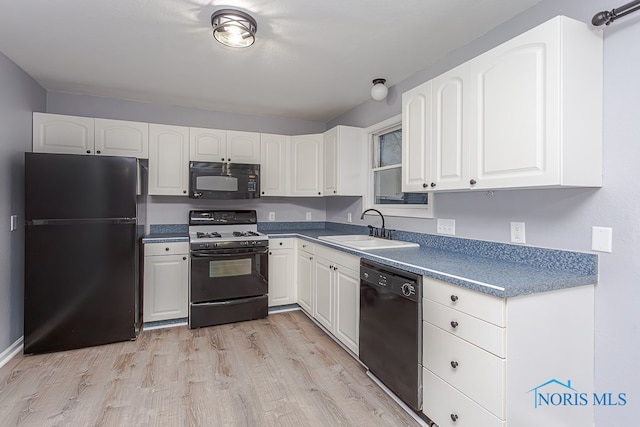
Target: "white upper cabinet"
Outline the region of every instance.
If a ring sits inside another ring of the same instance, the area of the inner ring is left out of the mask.
[[[78,154],[94,154],[94,119],[90,118],[62,115],[43,113],[33,113],[33,152],[57,153]]]
[[[291,191],[291,195],[296,196],[322,196],[323,184],[323,134],[311,134],[309,135],[300,135],[291,137],[291,154],[292,160]]]
[[[602,162],[602,33],[586,25],[566,17],[557,17],[501,45],[470,62],[472,103],[477,107],[471,110],[471,160],[470,175],[472,188],[534,187],[541,186],[601,186]]]
[[[227,131],[227,157],[226,161],[234,163],[238,163],[259,164],[261,159],[260,152],[260,134],[255,132],[231,131]]]
[[[221,162],[242,163],[256,164],[260,163],[260,134],[253,132],[231,131],[215,129],[197,128],[190,128],[190,160],[195,161]]]
[[[363,185],[363,163],[360,161],[365,151],[366,137],[363,128],[344,126],[337,126],[324,133],[323,137],[324,153],[324,196],[341,195],[361,196],[364,192]]]
[[[431,181],[431,159],[432,137],[431,133],[432,107],[432,82],[428,81],[402,94],[402,192],[420,192],[429,190]]]
[[[285,196],[287,193],[288,169],[287,155],[289,150],[290,140],[290,136],[271,134],[261,134],[261,173],[260,184],[262,196]]]
[[[190,152],[189,159],[193,161],[198,161],[219,162],[226,161],[227,155],[227,131],[225,130],[198,128],[193,127],[189,129],[189,148]]]
[[[403,191],[425,191],[576,186],[597,187],[602,185],[602,36],[600,31],[569,18],[559,16],[493,49],[450,71],[403,94]]]
[[[469,151],[467,129],[463,124],[467,119],[469,107],[467,86],[469,82],[469,64],[464,64],[439,76],[432,81],[432,95],[433,93],[431,136],[432,145],[431,160],[431,181],[428,187],[434,191],[456,189],[466,186],[469,181],[468,174]]]
[[[149,159],[149,195],[176,195],[187,196],[188,189],[189,145],[189,128],[185,127],[156,124],[150,124]]]
[[[95,129],[95,154],[101,155],[122,156],[126,156],[140,158],[148,158],[149,127],[149,123],[116,120],[100,119],[96,118],[94,123]]]

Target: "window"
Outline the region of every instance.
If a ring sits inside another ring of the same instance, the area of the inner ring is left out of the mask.
[[[387,215],[395,216],[422,217],[432,218],[432,201],[429,193],[402,193],[402,131],[401,118],[398,116],[367,129],[370,139],[370,147],[371,157],[369,187],[367,202],[368,208],[375,208]]]

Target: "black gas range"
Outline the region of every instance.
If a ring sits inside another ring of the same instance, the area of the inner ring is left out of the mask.
[[[189,231],[191,264],[190,287],[189,322],[190,328],[196,328],[262,318],[268,315],[268,237],[257,231],[257,215],[255,210],[192,210],[189,214]]]

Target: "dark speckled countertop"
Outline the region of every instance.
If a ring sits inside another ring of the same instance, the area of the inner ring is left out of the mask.
[[[539,293],[578,286],[593,285],[597,284],[597,268],[591,264],[597,260],[596,255],[536,248],[520,247],[534,252],[546,251],[549,258],[556,258],[547,260],[538,254],[532,254],[530,258],[538,257],[537,261],[544,265],[534,265],[502,259],[506,256],[490,257],[476,254],[427,246],[422,244],[419,248],[383,249],[363,252],[318,239],[319,236],[353,234],[348,231],[328,229],[284,229],[282,230],[264,231],[271,237],[299,237],[380,263],[409,271],[503,298]],[[515,245],[493,244],[510,247]],[[582,262],[588,265],[575,265]],[[544,266],[545,261],[551,265]]]
[[[355,234],[366,234],[366,227],[326,222],[299,222],[295,223],[259,223],[258,229],[271,237],[301,238],[384,264],[430,277],[499,297],[506,298],[545,292],[567,288],[597,284],[597,255],[593,254],[466,239],[446,236],[400,231],[394,232],[394,239],[416,242],[421,246],[417,248],[387,249],[360,251],[317,239],[321,236]],[[188,242],[188,234],[185,225],[159,226],[143,239],[143,243]]]

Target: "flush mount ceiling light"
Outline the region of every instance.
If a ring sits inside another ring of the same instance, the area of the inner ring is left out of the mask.
[[[385,86],[386,80],[382,78],[378,78],[373,80],[373,85],[371,89],[371,96],[374,100],[379,101],[385,99],[388,93],[387,87]]]
[[[211,17],[211,23],[213,27],[213,36],[219,42],[227,46],[234,47],[250,47],[254,42],[257,29],[256,21],[248,13],[233,9],[222,9],[213,13]]]

